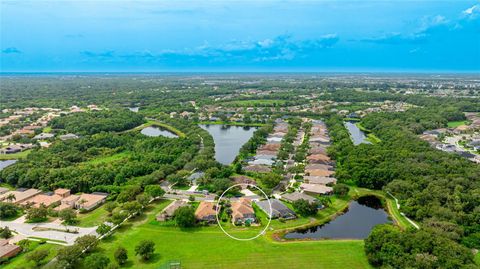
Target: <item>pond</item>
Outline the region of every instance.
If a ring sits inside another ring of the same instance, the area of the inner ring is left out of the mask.
[[[358,145],[363,143],[367,144],[371,144],[372,143],[367,140],[367,137],[363,131],[358,128],[354,123],[350,122],[345,122],[345,125],[348,130],[350,134],[350,136],[354,145]]]
[[[242,126],[222,125],[200,125],[200,127],[208,131],[212,136],[214,140],[215,144],[215,157],[217,161],[223,164],[227,165],[233,162],[235,158],[238,154],[241,147],[251,138],[257,127]]]
[[[9,166],[15,163],[18,160],[2,160],[4,161],[0,161],[0,171],[7,167],[8,166]]]
[[[175,138],[179,137],[175,134],[160,127],[153,125],[152,126],[146,127],[145,128],[141,130],[141,133],[147,136],[154,137],[162,136],[170,138]]]
[[[289,233],[285,235],[285,239],[365,239],[375,225],[387,223],[391,223],[386,212],[382,207],[381,202],[376,196],[366,196],[360,198],[356,201],[351,202],[347,211],[333,220],[325,224]]]

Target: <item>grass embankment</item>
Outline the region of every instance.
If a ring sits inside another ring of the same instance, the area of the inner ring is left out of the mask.
[[[9,154],[0,154],[0,160],[7,160],[18,159],[22,159],[26,157],[31,151],[31,149],[17,153]]]
[[[35,250],[45,249],[49,251],[49,254],[42,264],[45,265],[49,261],[55,257],[58,249],[63,246],[52,244],[40,244],[39,242],[31,241],[29,247],[29,251],[25,253],[22,253],[13,258],[6,264],[1,265],[0,267],[4,269],[27,268],[40,268],[35,266],[34,262],[30,262],[26,260],[25,256],[32,251]]]
[[[186,134],[181,131],[178,129],[170,125],[164,123],[160,121],[154,120],[148,120],[146,123],[136,127],[132,130],[140,130],[146,127],[153,126],[157,126],[162,128],[175,134],[180,137],[186,137]]]
[[[78,222],[76,226],[84,227],[88,227],[97,226],[101,224],[106,221],[108,216],[108,212],[105,210],[105,206],[103,205],[99,207],[90,212],[83,213],[79,213],[77,216]]]
[[[381,138],[380,140],[376,135],[371,132],[371,130],[367,129],[359,123],[354,124],[362,131],[366,134],[367,138],[367,142],[368,141],[374,144],[377,143],[381,142]]]
[[[331,240],[304,242],[292,242],[284,243],[274,242],[266,235],[252,241],[237,241],[228,237],[216,226],[204,227],[184,230],[159,223],[155,220],[155,214],[171,202],[163,200],[156,203],[152,210],[124,226],[113,235],[102,242],[99,247],[101,252],[105,253],[112,260],[117,247],[122,246],[127,249],[129,256],[128,268],[157,268],[171,261],[180,261],[183,268],[243,268],[247,267],[254,268],[370,268],[363,250],[363,241],[357,240],[336,241]],[[143,263],[134,254],[134,248],[140,240],[153,240],[156,244],[156,251],[151,261]],[[257,229],[239,228],[232,234],[244,237],[255,235]]]
[[[468,125],[469,123],[469,121],[465,120],[463,121],[452,121],[447,123],[447,126],[450,128],[455,128],[462,125]]]

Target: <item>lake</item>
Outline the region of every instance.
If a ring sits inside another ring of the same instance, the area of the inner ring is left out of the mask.
[[[358,145],[363,143],[367,144],[371,144],[372,143],[365,139],[367,139],[367,137],[364,132],[357,127],[354,123],[350,122],[344,122],[345,126],[348,130],[350,134],[350,136],[354,145]]]
[[[179,137],[175,134],[171,132],[154,125],[150,126],[145,128],[141,130],[141,133],[147,136],[154,137],[162,136],[170,138],[175,138]]]
[[[257,127],[240,126],[222,125],[200,125],[200,127],[208,131],[212,136],[214,140],[215,144],[215,157],[217,161],[223,164],[227,165],[233,162],[239,152],[239,149],[251,138],[253,134],[257,129]]]
[[[0,161],[0,171],[7,167],[8,166],[9,166],[15,163],[18,160],[2,160],[4,161]]]
[[[374,226],[379,224],[390,223],[387,212],[382,208],[380,200],[376,197],[372,196],[360,197],[357,201],[351,202],[347,211],[333,220],[325,224],[289,233],[285,235],[285,239],[364,239],[367,237]]]

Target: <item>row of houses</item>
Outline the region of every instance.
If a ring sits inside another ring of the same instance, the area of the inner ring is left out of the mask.
[[[17,205],[33,207],[39,207],[42,205],[48,207],[53,207],[54,210],[59,211],[66,208],[79,209],[88,211],[94,209],[105,201],[108,194],[96,192],[89,194],[85,193],[74,195],[72,195],[70,189],[57,189],[52,192],[42,192],[36,189],[19,189],[10,191],[5,188],[0,188],[0,201],[3,202],[12,203]]]
[[[280,119],[278,119],[274,128],[273,133],[268,135],[266,144],[263,145],[257,149],[256,154],[253,158],[244,169],[247,171],[258,172],[271,172],[271,167],[276,161],[278,153],[280,149],[282,140],[288,131],[288,123]]]
[[[331,141],[325,123],[319,120],[313,120],[312,122],[311,135],[309,141],[310,150],[307,159],[307,163],[305,167],[304,181],[300,186],[304,193],[315,195],[321,195],[330,194],[333,190],[331,185],[336,184],[336,179],[333,177],[334,173],[334,163],[327,154],[326,150]]]

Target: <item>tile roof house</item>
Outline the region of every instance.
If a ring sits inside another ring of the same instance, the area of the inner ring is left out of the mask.
[[[286,201],[292,203],[298,200],[300,200],[302,199],[307,201],[311,203],[313,202],[317,202],[318,200],[315,198],[306,194],[298,192],[291,192],[293,193],[288,193],[282,194],[282,196],[281,198]]]
[[[0,239],[0,259],[7,259],[15,256],[19,253],[20,253],[22,249],[20,246],[12,244],[9,244],[9,241],[5,239]]]
[[[249,199],[241,197],[238,201],[232,202],[231,208],[232,210],[232,222],[235,224],[242,224],[248,222],[253,223],[251,222],[255,222],[255,214],[254,210],[252,206],[252,201]]]
[[[85,193],[81,194],[78,200],[75,204],[75,208],[86,210],[88,211],[94,209],[105,201],[107,196],[106,194],[96,193],[86,194],[88,193]]]
[[[7,192],[1,195],[0,196],[0,201],[4,201],[9,202],[9,200],[7,200],[7,196],[8,198],[12,193],[15,197],[15,200],[11,201],[12,203],[16,204],[20,204],[25,201],[31,198],[40,193],[41,193],[41,191],[36,189],[18,189],[16,190]]]
[[[306,183],[315,184],[320,184],[324,185],[331,184],[336,184],[337,181],[336,178],[331,177],[317,176],[304,176],[304,179]]]
[[[186,201],[180,200],[175,200],[175,201],[171,203],[160,212],[156,217],[157,221],[164,221],[169,219],[173,217],[175,211],[179,208],[184,206],[188,206],[188,204]]]
[[[310,164],[327,164],[331,163],[331,158],[324,154],[312,154],[314,155],[307,156],[307,159]]]
[[[257,172],[262,173],[266,173],[271,172],[271,168],[267,166],[261,165],[249,165],[244,168],[245,171]]]
[[[41,194],[36,195],[26,200],[21,203],[23,205],[30,205],[34,207],[40,207],[40,205],[43,205],[47,207],[56,205],[61,203],[61,201],[63,197],[59,195],[53,194],[50,195],[45,193],[41,193]]]
[[[216,221],[216,205],[214,202],[210,202],[202,201],[199,205],[195,212],[195,216],[197,220],[203,221],[211,223]]]
[[[330,170],[316,169],[307,169],[309,170],[305,170],[305,174],[307,174],[311,176],[315,176],[326,177],[333,175],[335,172]]]
[[[296,218],[296,215],[293,210],[292,210],[286,206],[280,201],[277,199],[270,199],[271,206],[272,212],[270,212],[270,205],[268,201],[268,200],[257,201],[256,204],[258,206],[270,217],[271,214],[271,218],[277,218],[292,219]]]
[[[329,194],[333,192],[333,188],[324,185],[318,184],[301,183],[300,187],[306,194],[319,195]]]

